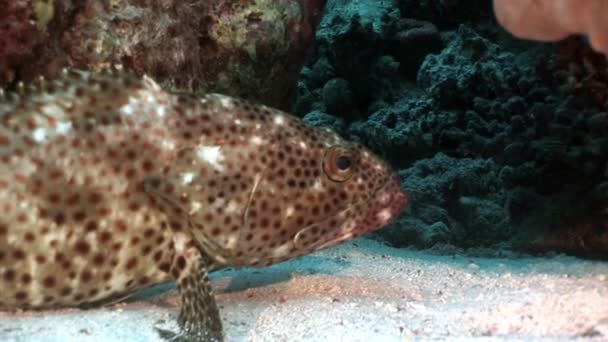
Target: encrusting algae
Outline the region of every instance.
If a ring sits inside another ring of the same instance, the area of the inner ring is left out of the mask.
[[[210,94],[200,98],[165,91],[148,77],[139,78],[120,72],[92,73],[66,70],[60,78],[21,88],[18,92],[3,94],[0,101],[0,309],[22,308],[33,309],[94,305],[117,301],[143,288],[162,282],[177,281],[182,303],[178,321],[185,340],[223,341],[222,323],[208,282],[208,271],[231,266],[265,266],[319,250],[380,228],[396,216],[408,202],[391,168],[362,146],[344,140],[329,129],[307,126],[297,118],[283,112],[222,95]]]

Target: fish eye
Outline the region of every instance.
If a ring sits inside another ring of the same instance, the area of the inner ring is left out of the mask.
[[[351,167],[352,162],[350,156],[342,155],[335,159],[336,167],[341,170],[346,170]]]
[[[324,156],[323,167],[325,174],[332,180],[338,182],[343,182],[347,180],[351,177],[353,172],[354,156],[352,152],[348,149],[343,147],[336,146],[328,149]]]

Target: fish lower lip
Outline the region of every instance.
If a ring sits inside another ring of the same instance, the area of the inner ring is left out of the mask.
[[[407,205],[408,204],[408,200],[407,196],[403,191],[399,191],[395,193],[392,196],[390,207],[393,208],[394,212],[397,213],[401,212]]]
[[[371,199],[372,200],[362,201],[358,203],[371,203],[372,201],[383,193],[387,193],[389,195],[389,199],[381,205],[381,208],[387,209],[391,216],[390,221],[397,217],[400,212],[408,205],[408,198],[405,192],[401,188],[397,177],[396,176],[388,181],[381,187],[377,189]],[[347,232],[348,234],[343,235],[328,241],[319,244],[313,247],[314,250],[320,250],[349,239],[359,228],[355,227],[355,228]],[[352,209],[351,206],[343,211]],[[384,222],[383,225],[389,222]]]
[[[375,196],[377,196],[382,193],[386,193],[390,195],[390,199],[385,203],[382,205],[389,208],[394,208],[396,213],[400,212],[404,208],[406,207],[408,202],[408,198],[405,192],[401,189],[400,185],[400,181],[397,175],[395,174],[381,187],[377,190]]]

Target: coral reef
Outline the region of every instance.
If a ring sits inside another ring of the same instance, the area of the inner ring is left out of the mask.
[[[113,65],[121,65],[139,74],[149,74],[160,82],[178,89],[198,92],[213,91],[251,99],[282,108],[289,106],[295,94],[295,82],[313,40],[313,33],[324,4],[324,0],[250,0],[228,1],[223,0],[201,1],[143,1],[122,0],[110,1],[88,0],[77,2],[62,0],[19,0],[8,4],[0,19],[0,87],[19,80],[29,80],[40,75],[50,76],[57,73],[64,65],[97,71]]]
[[[510,238],[511,232],[508,213],[503,208],[508,196],[504,190],[499,174],[499,166],[491,159],[452,158],[443,153],[438,153],[432,158],[422,159],[400,172],[400,177],[405,180],[404,185],[411,202],[410,211],[407,215],[403,215],[393,228],[381,232],[382,236],[396,245],[413,245],[430,247],[436,244],[453,244],[465,247],[485,245]]]
[[[25,0],[2,0],[0,4],[2,11],[0,11],[0,85],[12,82],[18,77],[14,68],[20,63],[23,57],[31,55],[36,47],[41,44],[46,37],[45,27],[48,22],[52,17],[52,11],[45,7],[46,2],[40,1],[33,2]],[[46,6],[52,6],[52,3]]]
[[[606,60],[591,50],[584,41],[575,38],[553,45],[517,41],[496,26],[488,4],[476,8],[473,1],[368,1],[353,2],[330,0],[316,36],[318,47],[316,55],[302,71],[295,110],[311,123],[338,127],[345,135],[368,145],[400,168],[404,188],[411,193],[411,208],[393,227],[378,234],[394,245],[426,247],[447,244],[469,249],[490,246],[526,251],[557,250],[589,256],[608,257],[608,212],[608,118],[607,114],[608,82]]]
[[[326,6],[326,14],[322,19],[316,34],[317,52],[313,62],[302,70],[302,80],[298,87],[298,100],[295,108],[298,113],[304,114],[311,110],[319,110],[334,114],[341,114],[334,111],[338,108],[352,118],[366,116],[374,112],[378,108],[401,97],[401,92],[406,91],[405,81],[415,79],[417,70],[427,53],[440,51],[441,45],[439,32],[432,23],[400,17],[396,1],[369,2],[365,1],[357,2],[337,0],[328,2]],[[346,107],[337,105],[346,103]]]

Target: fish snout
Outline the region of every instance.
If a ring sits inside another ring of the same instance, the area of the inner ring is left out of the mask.
[[[377,203],[379,210],[377,211],[376,218],[382,226],[391,221],[401,213],[405,209],[408,204],[408,195],[401,189],[400,182],[398,175],[394,172],[389,178],[387,182],[376,192]]]

